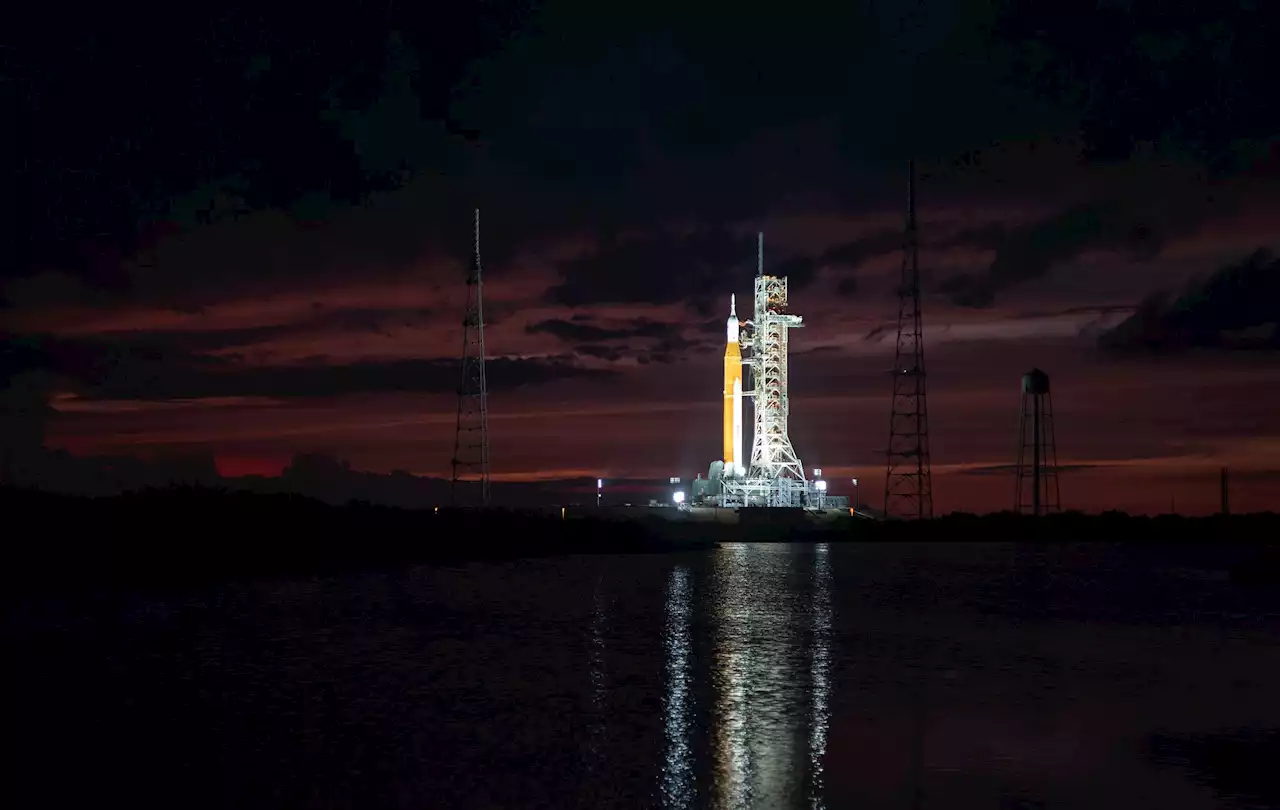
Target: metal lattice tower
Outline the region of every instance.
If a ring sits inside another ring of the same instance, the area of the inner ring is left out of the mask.
[[[885,517],[931,519],[933,507],[926,390],[926,372],[924,360],[915,194],[915,166],[912,160],[909,166],[907,217],[899,294],[899,308],[893,380],[892,404],[885,487]]]
[[[1022,377],[1022,393],[1016,473],[1015,511],[1021,514],[1039,515],[1060,511],[1060,499],[1050,384],[1048,374],[1038,369],[1033,369]]]
[[[802,326],[802,317],[788,313],[788,278],[763,275],[763,235],[758,233],[757,274],[755,281],[750,367],[752,371],[755,420],[753,445],[748,477],[772,480],[787,478],[805,481],[803,467],[794,450],[788,432],[789,404],[788,379],[788,329]]]
[[[475,209],[473,255],[467,278],[467,302],[463,325],[462,379],[458,394],[458,405],[454,452],[452,462],[451,501],[453,505],[488,506],[490,502],[490,475],[487,398],[481,268],[479,245],[479,210]]]

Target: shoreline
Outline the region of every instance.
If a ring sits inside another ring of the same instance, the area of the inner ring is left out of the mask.
[[[736,542],[897,544],[933,543],[962,546],[973,541],[1008,543],[1027,549],[1106,543],[1124,546],[1184,547],[1170,557],[1228,566],[1240,580],[1274,581],[1280,560],[1280,516],[1274,513],[1203,517],[1062,514],[1036,519],[1003,513],[982,516],[954,514],[919,523],[843,519],[813,525],[801,514],[753,514],[734,524],[674,521],[637,512],[634,519],[613,513],[596,517],[584,509],[568,519],[558,510],[414,510],[355,503],[337,507],[307,498],[174,488],[96,499],[9,490],[0,491],[0,504],[9,525],[4,584],[10,599],[28,595],[125,590],[178,589],[245,579],[283,579],[410,566],[507,561],[574,554],[637,554],[703,550]]]

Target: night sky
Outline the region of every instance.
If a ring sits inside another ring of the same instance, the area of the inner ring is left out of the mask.
[[[1234,510],[1267,508],[1280,492],[1280,263],[1280,109],[1275,92],[1277,13],[1268,2],[863,1],[816,6],[569,3],[379,4],[302,13],[223,3],[162,5],[147,12],[45,3],[26,9],[0,35],[0,102],[5,122],[0,311],[10,400],[51,403],[29,430],[74,455],[212,453],[223,475],[277,474],[298,451],[333,452],[361,470],[449,474],[472,208],[481,208],[494,480],[691,476],[720,455],[723,332],[730,294],[749,295],[758,229],[765,233],[765,270],[787,275],[804,328],[792,334],[791,437],[806,467],[822,467],[836,490],[882,486],[908,158],[916,161],[936,512],[1010,507],[1021,374],[1036,365],[1052,375],[1064,507],[1200,513],[1216,509],[1218,467],[1232,468]]]

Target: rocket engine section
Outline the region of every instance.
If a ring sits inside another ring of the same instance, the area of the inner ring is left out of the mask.
[[[731,312],[727,322],[727,340],[724,358],[724,389],[723,446],[724,476],[729,477],[739,477],[745,474],[746,465],[743,455],[743,381],[741,352],[739,340],[740,325],[736,313],[736,296],[731,296]]]

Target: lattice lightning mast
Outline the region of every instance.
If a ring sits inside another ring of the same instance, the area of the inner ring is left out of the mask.
[[[912,160],[909,165],[908,206],[899,294],[898,324],[893,375],[893,392],[886,472],[884,509],[886,517],[906,517],[925,519],[932,518],[932,494],[925,364],[924,360],[915,193],[915,166]]]
[[[458,393],[458,404],[454,451],[452,461],[451,498],[453,505],[489,506],[490,500],[490,476],[488,422],[481,265],[479,245],[479,209],[474,211],[473,254],[467,278],[467,301],[463,324],[464,329],[461,384]]]

